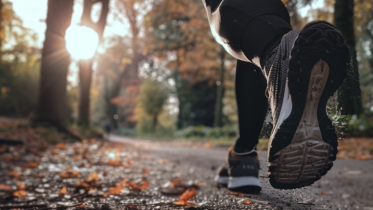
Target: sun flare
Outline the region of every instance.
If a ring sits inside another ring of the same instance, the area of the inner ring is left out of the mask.
[[[89,59],[93,57],[96,51],[99,44],[99,37],[97,33],[92,29],[86,26],[72,25],[67,29],[65,38],[67,50],[74,59]]]

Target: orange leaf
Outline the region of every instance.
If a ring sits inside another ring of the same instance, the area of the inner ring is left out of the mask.
[[[251,201],[247,200],[245,200],[241,203],[248,205],[252,204],[251,203]]]
[[[77,185],[87,189],[90,189],[92,187],[88,184],[84,182],[78,181],[77,181]]]
[[[67,190],[65,186],[59,191],[59,193],[60,195],[65,194],[67,194]]]
[[[39,163],[37,162],[27,162],[29,163],[25,163],[25,167],[30,168],[34,168],[38,167]]]
[[[24,183],[22,182],[16,182],[16,184],[18,188],[18,190],[24,190],[26,187]]]
[[[161,159],[160,162],[163,163],[167,163],[168,161],[168,159]]]
[[[321,194],[319,195],[329,195],[330,193],[331,192],[323,191],[319,193]]]
[[[85,209],[86,207],[85,203],[83,203],[80,205],[75,207],[75,208],[80,209]]]
[[[104,194],[104,197],[107,197],[109,195],[116,195],[120,194],[122,190],[122,186],[118,185],[114,186],[116,187],[111,187],[110,186],[109,191]]]
[[[137,187],[141,190],[144,190],[149,188],[150,182],[148,180],[144,180],[142,181],[141,182],[139,187]]]
[[[89,182],[95,182],[100,180],[100,179],[97,174],[98,173],[94,172],[88,176],[86,181]]]
[[[187,202],[189,200],[197,194],[197,190],[194,188],[190,188],[188,189],[180,196],[178,201],[183,201]]]
[[[10,177],[19,178],[22,176],[18,173],[16,172],[10,172],[9,175]]]
[[[61,178],[76,178],[80,177],[80,173],[76,171],[72,170],[73,171],[69,171],[61,172],[60,175]]]
[[[142,173],[145,174],[149,174],[149,170],[145,169],[143,169]]]
[[[7,191],[13,190],[12,186],[7,185],[3,184],[0,184],[0,190]]]
[[[108,161],[107,164],[107,165],[116,166],[121,166],[122,164],[122,162],[114,160],[113,161],[112,159]]]
[[[66,148],[66,147],[64,143],[59,143],[55,145],[55,148],[63,150],[67,149]]]
[[[13,192],[13,196],[18,197],[25,197],[27,194],[27,192],[23,190],[20,190]]]
[[[129,180],[129,179],[126,178],[124,179],[120,182],[117,184],[123,186],[128,184]]]

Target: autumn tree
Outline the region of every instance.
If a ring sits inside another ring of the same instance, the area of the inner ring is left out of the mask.
[[[204,7],[201,1],[197,0],[183,0],[179,1],[155,1],[152,10],[148,13],[146,25],[148,35],[147,44],[153,54],[157,59],[169,61],[168,68],[174,70],[174,79],[176,83],[176,94],[179,100],[178,128],[183,128],[192,125],[200,125],[213,126],[215,117],[215,107],[222,108],[220,102],[217,102],[217,82],[220,77],[218,73],[221,69],[221,64],[224,63],[221,59],[222,48],[216,42],[211,34],[209,25]]]
[[[67,79],[68,67],[70,63],[70,56],[66,49],[65,39],[65,33],[71,22],[74,0],[48,0],[48,9],[46,22],[47,28],[46,27],[44,46],[42,52],[42,63],[41,67],[40,90],[38,113],[38,119],[42,121],[48,121],[58,126],[62,126],[65,123],[67,115],[66,111],[67,106],[66,95]]]
[[[158,120],[159,116],[163,111],[163,108],[169,96],[169,90],[161,83],[155,79],[148,78],[141,86],[140,93],[138,99],[139,106],[144,113],[147,115],[151,118],[152,122],[152,132],[154,133],[156,128],[158,124]]]

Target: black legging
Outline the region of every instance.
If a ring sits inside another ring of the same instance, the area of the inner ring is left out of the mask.
[[[239,124],[239,137],[236,142],[233,151],[237,154],[244,154],[251,151],[258,144],[258,140],[266,115],[268,107],[268,100],[265,94],[267,83],[261,69],[251,63],[238,60],[237,59],[236,80],[235,85]]]

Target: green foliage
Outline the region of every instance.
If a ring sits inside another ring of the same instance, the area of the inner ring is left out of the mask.
[[[40,63],[34,55],[27,55],[26,59],[25,61],[15,60],[8,62],[3,62],[0,66],[0,86],[1,93],[0,98],[0,115],[19,117],[27,117],[35,110],[37,103],[39,87],[39,75]]]
[[[372,114],[368,115],[365,114],[358,117],[355,115],[349,115],[347,118],[349,124],[347,132],[347,136],[350,137],[372,137],[373,135],[373,116]]]
[[[142,85],[140,89],[140,93],[138,101],[139,105],[144,112],[149,116],[153,116],[151,117],[157,116],[163,111],[163,107],[165,103],[169,96],[169,90],[159,82],[157,80],[151,79],[147,79]]]
[[[142,135],[150,133],[161,135],[171,135],[174,129],[174,119],[168,113],[165,109],[166,102],[170,95],[170,90],[163,84],[157,80],[152,78],[148,78],[141,86],[140,90],[140,94],[137,100],[138,102],[136,110],[137,125],[136,127],[139,134]]]

